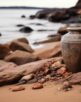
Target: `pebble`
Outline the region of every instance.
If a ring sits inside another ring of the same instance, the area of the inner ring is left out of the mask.
[[[66,69],[67,68],[63,67],[57,70],[57,74],[63,75],[66,71]]]
[[[21,86],[16,86],[12,88],[9,89],[13,92],[21,91],[25,90],[25,87]]]
[[[67,81],[65,81],[62,86],[61,89],[65,91],[70,91],[72,89],[72,85]]]
[[[47,79],[43,78],[37,82],[41,83],[42,83],[42,84],[46,82],[46,80]]]
[[[35,89],[33,90],[38,89],[42,89],[43,88],[43,84],[39,83],[35,83],[34,85],[33,83],[32,89]]]

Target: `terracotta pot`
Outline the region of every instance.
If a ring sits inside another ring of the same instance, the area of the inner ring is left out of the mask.
[[[74,73],[80,71],[81,71],[81,27],[69,27],[68,29],[69,31],[70,32],[63,36],[63,37],[61,41],[62,50],[62,54],[64,59],[65,65],[66,63],[67,68],[69,71]]]

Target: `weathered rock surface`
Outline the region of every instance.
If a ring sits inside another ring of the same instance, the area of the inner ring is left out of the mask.
[[[9,55],[4,58],[4,60],[9,62],[13,62],[19,65],[20,65],[30,62],[38,60],[38,58],[32,54],[25,51],[23,51],[17,50],[13,52]]]
[[[10,50],[8,46],[0,44],[0,59],[2,59],[11,52],[10,51]]]
[[[19,50],[26,51],[32,53],[33,51],[33,50],[30,46],[28,40],[25,38],[21,38],[14,40],[11,42],[10,41],[9,47],[12,51]]]
[[[47,61],[53,61],[51,60],[57,61],[63,59],[60,57],[56,58],[55,58],[43,60],[35,62],[30,63],[23,65],[19,66],[15,66],[13,67],[9,65],[8,66],[4,66],[0,67],[0,69],[4,69],[0,72],[0,85],[5,85],[15,83],[17,83],[22,77],[32,73],[35,72],[43,67],[45,63],[49,62]]]
[[[1,67],[8,63],[9,62],[3,61],[5,60],[0,60],[0,67]]]
[[[53,43],[48,43],[43,46],[43,47],[36,50],[35,51],[33,54],[37,56],[42,59],[44,59],[54,57],[60,55],[61,55],[61,51],[60,42],[55,42]]]
[[[22,27],[19,31],[25,33],[30,33],[34,30],[33,29],[27,26]]]

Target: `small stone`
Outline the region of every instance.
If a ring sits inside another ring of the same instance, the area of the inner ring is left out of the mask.
[[[66,69],[67,68],[63,67],[57,70],[57,74],[63,75],[66,71]]]
[[[43,78],[37,82],[41,83],[42,83],[42,84],[46,82],[46,80],[47,79]]]
[[[26,18],[26,16],[24,15],[22,15],[21,18]]]
[[[35,83],[34,85],[33,83],[32,89],[42,89],[43,88],[43,84],[39,83]]]
[[[49,75],[48,74],[45,78],[47,81],[50,80],[51,76]]]
[[[49,74],[50,72],[50,71],[47,67],[44,72],[45,74]]]
[[[30,80],[33,79],[34,75],[32,74],[28,74],[30,75],[27,75],[21,78],[21,79],[18,83],[18,85],[21,85],[26,83]]]
[[[25,90],[25,87],[21,86],[16,86],[12,88],[9,89],[13,92],[21,91]]]
[[[57,68],[58,68],[62,67],[62,65],[60,61],[55,62],[53,65],[52,63],[52,67]]]
[[[30,75],[27,75],[21,78],[23,79],[20,80],[27,80],[27,81],[32,79],[34,76],[33,74],[28,74]]]
[[[62,89],[65,91],[70,91],[72,89],[72,85],[67,81],[63,83]]]

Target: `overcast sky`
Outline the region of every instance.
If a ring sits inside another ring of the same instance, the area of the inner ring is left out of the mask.
[[[38,6],[43,7],[70,7],[75,5],[78,0],[0,0],[0,6],[35,6],[40,7]]]

